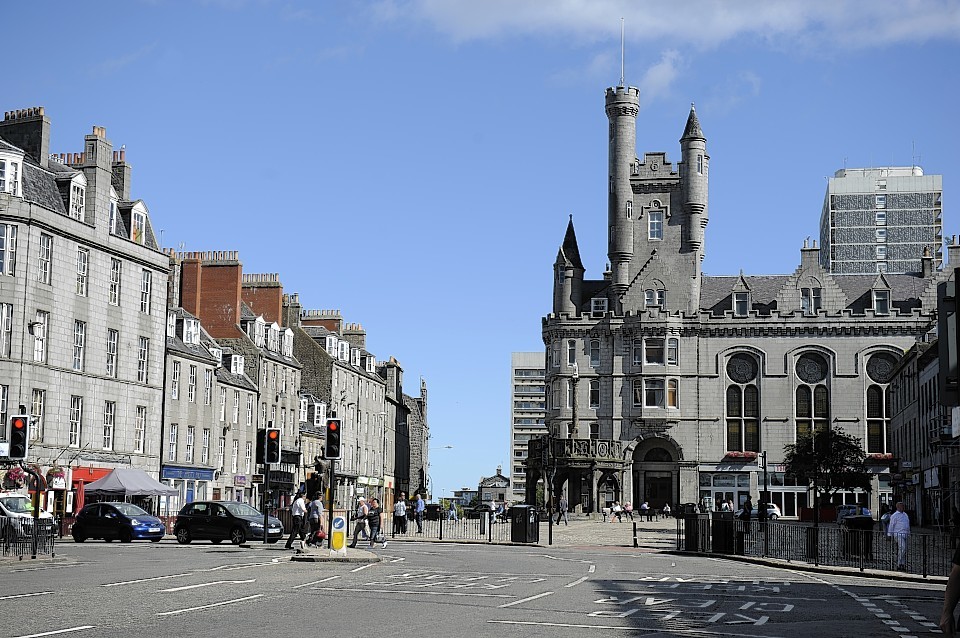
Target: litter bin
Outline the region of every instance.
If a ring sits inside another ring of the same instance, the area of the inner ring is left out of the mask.
[[[726,511],[712,512],[711,528],[712,538],[712,551],[716,553],[730,554],[734,554],[734,513]]]
[[[684,527],[684,547],[685,551],[694,552],[705,552],[707,547],[708,523],[708,516],[704,514],[683,514],[682,516]]]
[[[534,543],[539,542],[539,517],[536,508],[530,505],[516,505],[510,508],[511,528],[511,542],[520,543]]]
[[[841,524],[844,540],[844,552],[848,555],[868,557],[872,556],[872,544],[873,536],[872,532],[875,523],[871,516],[863,515],[856,515],[843,518]]]

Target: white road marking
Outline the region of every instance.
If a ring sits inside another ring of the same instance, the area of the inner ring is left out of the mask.
[[[503,620],[488,620],[487,622],[493,624],[502,624],[528,626],[557,627],[564,628],[618,630],[632,632],[643,632],[669,634],[723,636],[731,636],[739,638],[784,638],[779,636],[755,634],[743,634],[726,631],[711,631],[700,629],[672,629],[660,627],[650,628],[632,626],[602,625],[525,621]]]
[[[223,565],[216,567],[196,571],[209,571],[209,572],[222,570],[227,571],[249,568],[249,567],[268,566],[276,563],[268,562],[258,562],[256,563],[251,563],[235,565]]]
[[[555,592],[544,592],[539,594],[522,599],[507,603],[499,606],[500,608],[504,608],[509,607],[527,602],[547,596],[551,595]]]
[[[570,588],[575,586],[587,580],[588,580],[589,576],[584,576],[572,582],[565,585],[563,586],[566,588]]]
[[[354,569],[350,571],[354,573],[361,571],[370,567],[373,566],[373,563],[370,563]]]
[[[225,584],[243,584],[255,582],[255,579],[249,579],[247,580],[229,580],[215,581],[172,588],[161,590],[159,591],[164,593],[169,592],[173,592],[199,588],[204,587]]]
[[[157,615],[160,616],[174,615],[194,611],[237,603],[255,599],[263,596],[263,593],[226,601],[200,606],[165,612],[158,612]]]
[[[104,587],[110,587],[154,581],[172,578],[181,577],[192,575],[192,573],[184,573],[180,574],[176,574],[134,580],[110,583],[102,584],[99,586]]]
[[[437,596],[483,597],[500,598],[512,598],[513,596],[505,594],[472,593],[460,592],[447,592],[431,590],[397,590],[393,589],[383,590],[381,589],[353,588],[317,587],[313,589],[318,590],[336,592],[379,593],[377,594],[408,594],[422,596],[432,595]]]
[[[595,564],[591,564],[588,570],[589,573],[594,573],[596,570],[596,566]]]
[[[72,632],[95,628],[95,626],[77,626],[77,627],[34,634],[20,636],[16,638],[39,638],[44,636],[48,636]]]
[[[19,598],[38,596],[43,595],[47,595],[55,592],[49,591],[44,591],[42,592],[31,593],[23,594],[10,595],[4,596],[0,596],[0,600],[14,599]]]
[[[292,589],[297,589],[309,586],[318,584],[339,578],[339,576],[332,576],[316,581],[299,585],[292,587]]]

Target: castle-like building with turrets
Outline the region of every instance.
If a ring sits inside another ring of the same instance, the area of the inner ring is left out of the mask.
[[[680,139],[681,159],[674,165],[663,151],[636,155],[636,127],[640,104],[638,88],[620,86],[606,90],[605,109],[609,123],[608,266],[601,279],[586,279],[571,217],[553,268],[553,309],[541,322],[546,354],[547,436],[531,440],[527,462],[526,502],[534,502],[538,480],[551,480],[554,497],[566,494],[571,509],[594,512],[616,501],[652,505],[699,503],[710,506],[731,498],[737,507],[750,494],[755,502],[764,485],[761,457],[766,453],[769,495],[788,517],[813,503],[807,485],[797,485],[783,470],[784,446],[812,429],[838,428],[861,439],[874,477],[871,493],[839,493],[834,499],[876,506],[890,498],[890,410],[887,388],[893,368],[904,351],[929,332],[935,320],[937,283],[948,277],[934,261],[941,247],[933,243],[920,261],[920,273],[831,274],[816,243],[804,243],[796,271],[783,275],[709,276],[702,271],[709,206],[708,188],[710,163],[705,136],[692,106]],[[960,264],[960,246],[951,245],[949,263]]]

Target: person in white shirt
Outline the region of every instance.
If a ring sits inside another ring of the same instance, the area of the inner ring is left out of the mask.
[[[306,534],[304,524],[304,520],[307,509],[303,493],[298,492],[290,510],[293,521],[290,535],[286,543],[286,548],[291,549],[295,538],[298,534],[301,541],[306,540]]]
[[[908,540],[910,535],[910,523],[909,518],[905,511],[903,501],[896,503],[896,510],[891,516],[887,528],[887,535],[896,541],[898,546],[897,561],[897,571],[906,571],[906,556]]]

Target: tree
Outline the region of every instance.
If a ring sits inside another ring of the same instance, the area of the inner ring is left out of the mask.
[[[785,466],[786,472],[795,476],[799,482],[813,483],[816,498],[818,494],[829,495],[841,490],[849,490],[859,488],[869,491],[871,486],[871,476],[867,471],[864,464],[866,456],[860,439],[846,433],[840,428],[817,431],[814,435],[806,434],[797,436],[796,444],[785,445]]]

